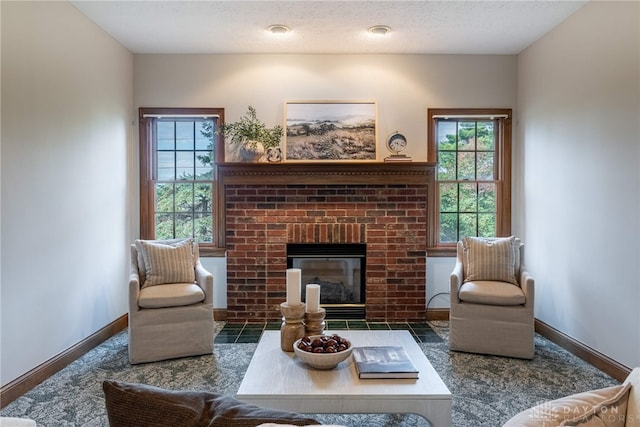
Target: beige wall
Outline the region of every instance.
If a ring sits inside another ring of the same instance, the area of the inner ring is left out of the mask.
[[[517,178],[515,205],[516,230],[526,242],[526,262],[536,279],[536,317],[588,346],[630,367],[640,366],[640,130],[640,2],[591,2],[518,56],[518,116],[517,137],[520,147],[516,160]]]
[[[288,100],[375,100],[378,106],[379,148],[382,157],[389,154],[384,147],[385,137],[397,130],[405,134],[409,141],[408,154],[418,160],[426,160],[426,109],[430,107],[514,107],[516,86],[516,56],[406,55],[135,55],[134,107],[187,106],[201,106],[224,107],[227,121],[235,121],[245,112],[248,105],[256,107],[260,119],[270,124],[283,124],[284,102]]]
[[[133,190],[128,181],[132,171],[133,117],[132,104],[133,56],[66,2],[4,2],[0,3],[2,13],[2,88],[1,167],[2,185],[1,266],[1,328],[0,383],[4,385],[70,347],[126,313],[127,245],[133,235],[129,213]]]

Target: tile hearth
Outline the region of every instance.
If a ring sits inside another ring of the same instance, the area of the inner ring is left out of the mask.
[[[418,343],[441,342],[442,340],[426,322],[370,322],[363,320],[326,320],[326,330],[408,330]],[[223,344],[236,343],[257,343],[261,335],[264,330],[279,330],[282,322],[235,323],[231,322],[227,322],[215,338],[215,343]]]

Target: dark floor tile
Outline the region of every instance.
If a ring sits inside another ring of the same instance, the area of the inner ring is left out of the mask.
[[[236,343],[258,343],[260,336],[261,335],[242,335],[237,338]]]
[[[437,343],[442,342],[442,338],[438,336],[435,332],[423,332],[415,331],[415,336],[421,341],[419,342],[429,343],[429,342],[433,343]]]
[[[240,333],[239,337],[253,336],[254,337],[260,337],[263,331],[263,329],[245,329]]]
[[[408,323],[404,322],[400,322],[396,323],[390,323],[388,324],[390,329],[395,330],[410,330]]]
[[[420,322],[410,322],[409,325],[412,329],[416,331],[420,331],[425,330],[432,331],[432,329],[425,321],[424,323]]]
[[[243,323],[226,323],[223,328],[223,330],[234,330],[239,331],[243,329],[245,324]]]
[[[218,332],[217,336],[235,336],[239,335],[240,331],[241,330],[232,330],[222,329],[222,330]]]
[[[228,344],[235,343],[236,339],[237,339],[237,335],[222,335],[222,336],[218,334],[215,338],[214,343],[223,344]]]
[[[330,330],[344,330],[348,329],[346,321],[336,320],[327,320],[329,321],[325,321],[325,329]]]
[[[265,330],[280,330],[282,325],[282,322],[268,322],[265,327]]]
[[[388,330],[390,329],[388,324],[385,322],[369,322],[369,329],[372,330]]]
[[[348,322],[347,320],[348,329],[353,330],[367,330],[369,329],[368,325],[366,321],[353,321],[349,320]]]
[[[263,322],[259,323],[246,323],[244,327],[243,331],[250,330],[257,330],[262,331],[265,327],[265,323]]]

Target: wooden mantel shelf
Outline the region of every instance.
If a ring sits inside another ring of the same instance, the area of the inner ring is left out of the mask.
[[[324,184],[346,185],[369,184],[426,184],[432,180],[435,168],[435,164],[423,162],[400,162],[332,163],[226,163],[218,165],[219,179],[223,185],[263,184],[268,185],[299,184],[303,185]]]

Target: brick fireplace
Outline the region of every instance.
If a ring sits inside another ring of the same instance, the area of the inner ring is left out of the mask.
[[[221,229],[227,231],[222,238],[227,249],[227,320],[232,322],[274,320],[282,319],[278,305],[286,299],[287,243],[366,243],[366,273],[365,294],[366,318],[370,321],[417,321],[426,319],[425,305],[427,226],[427,193],[434,169],[426,163],[394,164],[385,163],[367,164],[286,164],[225,164],[219,166],[219,202],[226,206]]]

